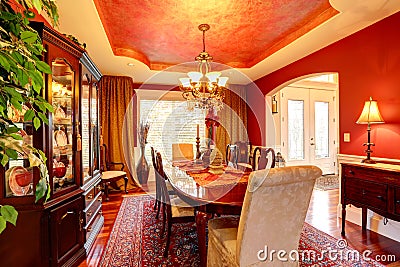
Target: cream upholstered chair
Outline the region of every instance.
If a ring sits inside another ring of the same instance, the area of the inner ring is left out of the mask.
[[[176,144],[172,144],[172,159],[173,161],[180,160],[193,160],[194,158],[193,144],[189,143],[178,143]]]
[[[298,262],[289,261],[285,262],[278,260],[275,252],[273,261],[262,261],[258,259],[258,252],[267,246],[269,252],[273,250],[277,251],[282,250],[286,251],[286,258],[290,259],[288,255],[293,250],[297,250],[304,221],[315,181],[322,173],[318,167],[312,166],[292,166],[283,168],[267,169],[252,172],[242,208],[240,219],[232,217],[223,217],[210,220],[208,224],[209,232],[207,266],[297,266]],[[261,253],[261,257],[266,256]]]

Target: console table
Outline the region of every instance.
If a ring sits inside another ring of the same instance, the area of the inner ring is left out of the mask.
[[[396,221],[400,221],[400,165],[395,165],[378,163],[376,164],[352,163],[342,163],[341,186],[342,221],[342,229],[341,233],[344,237],[345,231],[346,205],[351,204],[362,209],[362,229],[366,231],[367,217],[367,211],[368,209],[386,218],[391,219]]]

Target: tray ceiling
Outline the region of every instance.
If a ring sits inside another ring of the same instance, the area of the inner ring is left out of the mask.
[[[268,1],[250,0],[232,0],[220,1],[198,0],[193,1],[181,0],[149,0],[145,1],[135,0],[130,1],[122,0],[94,0],[95,4],[113,52],[116,56],[126,56],[139,60],[154,70],[160,70],[170,66],[194,60],[202,49],[202,32],[198,30],[198,25],[202,23],[210,24],[211,29],[206,32],[206,49],[214,58],[215,62],[222,63],[235,68],[250,68],[281,48],[292,42],[338,13],[330,4],[328,0],[272,0]]]

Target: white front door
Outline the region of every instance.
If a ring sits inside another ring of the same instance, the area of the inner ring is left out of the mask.
[[[287,166],[296,165],[315,165],[321,168],[324,174],[336,173],[336,147],[335,143],[336,137],[335,108],[335,91],[329,90],[313,89],[288,86],[281,90],[282,118],[282,134],[281,147],[283,156],[285,157]]]

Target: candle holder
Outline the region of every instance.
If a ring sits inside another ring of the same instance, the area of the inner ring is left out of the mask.
[[[200,137],[196,137],[196,160],[199,160],[201,156],[200,147]]]

